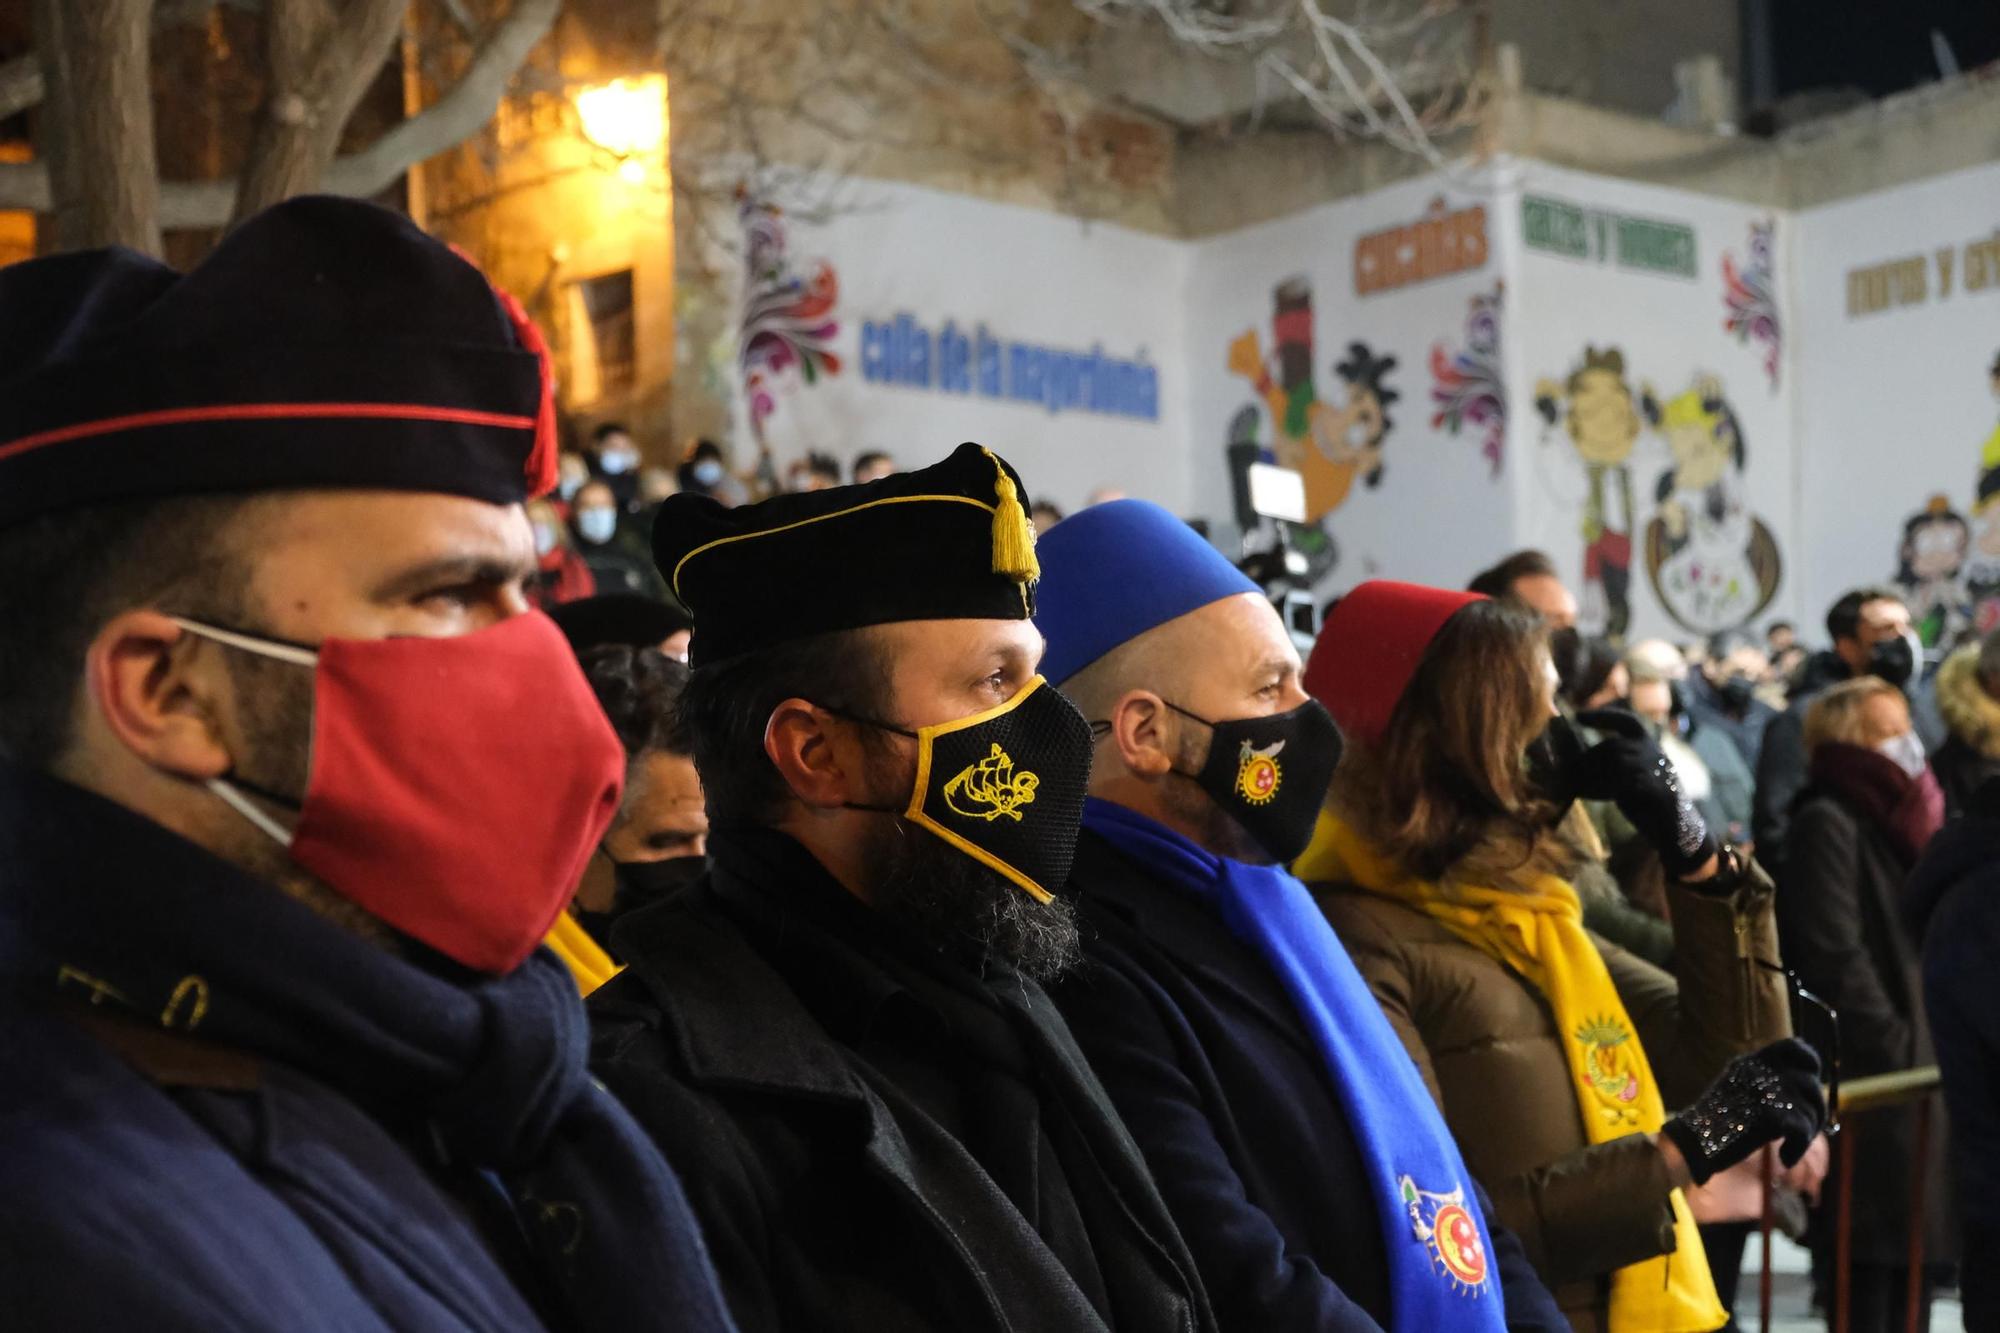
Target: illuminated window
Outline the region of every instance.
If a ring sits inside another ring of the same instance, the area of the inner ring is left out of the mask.
[[[570,289],[571,385],[574,396],[579,402],[591,402],[630,391],[636,380],[636,346],[634,322],[634,291],[632,270],[626,269],[574,282]]]

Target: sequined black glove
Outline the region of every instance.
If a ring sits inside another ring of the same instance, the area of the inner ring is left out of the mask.
[[[1668,874],[1678,880],[1701,868],[1716,853],[1717,845],[1704,820],[1684,792],[1671,762],[1653,740],[1639,716],[1621,709],[1603,709],[1582,714],[1577,721],[1606,735],[1606,739],[1570,757],[1564,765],[1571,787],[1578,798],[1612,801],[1658,854]]]
[[[1782,1140],[1780,1159],[1787,1168],[1796,1164],[1826,1123],[1826,1106],[1819,1080],[1820,1063],[1810,1046],[1790,1037],[1750,1055],[1738,1057],[1690,1108],[1666,1122],[1661,1131],[1680,1149],[1695,1185],[1705,1183],[1712,1175],[1739,1163],[1772,1141]]]

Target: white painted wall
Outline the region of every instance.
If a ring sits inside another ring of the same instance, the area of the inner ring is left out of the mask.
[[[1564,425],[1546,426],[1533,401],[1538,380],[1567,381],[1589,347],[1620,349],[1634,394],[1650,386],[1661,404],[1693,387],[1699,376],[1713,376],[1741,424],[1747,465],[1734,485],[1750,515],[1765,526],[1780,551],[1783,572],[1770,605],[1755,616],[1754,624],[1797,612],[1798,564],[1790,348],[1780,361],[1775,385],[1766,371],[1766,347],[1727,333],[1722,266],[1725,252],[1746,259],[1751,223],[1771,218],[1770,212],[1724,200],[1569,171],[1532,161],[1520,163],[1519,194],[1559,199],[1592,212],[1690,225],[1695,233],[1695,275],[1683,277],[1620,265],[1613,238],[1607,254],[1567,258],[1522,244],[1516,264],[1513,442],[1520,486],[1517,543],[1546,549],[1574,588],[1585,589],[1583,528],[1589,488],[1586,469]],[[1693,627],[1671,617],[1647,572],[1647,527],[1662,514],[1656,487],[1675,461],[1665,433],[1645,422],[1645,414],[1627,466],[1633,491],[1629,636],[1693,637],[1695,628],[1709,629],[1686,596],[1680,602]],[[1742,556],[1743,544],[1731,524],[1702,528],[1714,556],[1709,566],[1726,569]],[[1776,226],[1780,328],[1789,339],[1795,322],[1783,308],[1789,285],[1783,280],[1792,239],[1789,221],[1778,216]],[[1701,566],[1702,555],[1693,548],[1662,568],[1662,581]],[[1602,629],[1606,609],[1586,605],[1586,628]],[[1746,609],[1762,599],[1754,596],[1721,603]]]
[[[1385,383],[1401,395],[1388,411],[1393,426],[1384,441],[1385,465],[1379,487],[1357,484],[1325,523],[1338,545],[1340,559],[1316,589],[1325,596],[1377,575],[1452,585],[1462,584],[1484,558],[1507,547],[1513,527],[1512,502],[1504,470],[1497,476],[1481,454],[1482,430],[1469,426],[1456,436],[1433,423],[1431,356],[1434,345],[1462,343],[1472,296],[1493,291],[1503,272],[1497,237],[1508,211],[1487,175],[1469,183],[1432,176],[1199,243],[1188,287],[1189,450],[1196,508],[1232,535],[1230,479],[1224,452],[1231,420],[1246,405],[1258,406],[1260,441],[1270,442],[1274,428],[1248,381],[1227,368],[1227,347],[1243,332],[1255,329],[1268,356],[1273,342],[1274,287],[1290,278],[1306,278],[1313,293],[1314,373],[1321,401],[1344,402],[1345,388],[1333,369],[1357,339],[1398,359]],[[1417,219],[1440,196],[1451,211],[1481,204],[1488,210],[1489,255],[1483,267],[1365,296],[1357,295],[1354,272],[1356,238]],[[1511,334],[1515,314],[1503,308],[1503,337]]]
[[[1742,428],[1748,461],[1731,490],[1780,551],[1782,578],[1754,625],[1782,615],[1813,625],[1843,588],[1894,575],[1903,522],[1937,493],[1971,519],[1983,448],[2000,417],[1988,374],[2000,347],[2000,259],[1984,291],[1963,284],[1963,244],[1993,238],[2000,211],[2000,163],[1789,217],[1734,202],[1514,160],[1483,173],[1430,177],[1193,244],[908,186],[863,182],[846,208],[822,224],[788,220],[790,256],[803,267],[823,257],[839,272],[839,373],[811,387],[785,380],[768,430],[781,462],[811,447],[843,458],[876,446],[915,466],[970,437],[1014,459],[1034,492],[1070,509],[1107,484],[1210,521],[1225,551],[1237,552],[1225,447],[1233,417],[1254,407],[1259,441],[1271,442],[1272,422],[1248,382],[1226,365],[1230,341],[1252,329],[1271,353],[1274,287],[1300,277],[1313,289],[1314,372],[1323,401],[1345,396],[1333,368],[1355,340],[1398,358],[1382,484],[1356,487],[1327,521],[1341,554],[1317,588],[1324,596],[1376,574],[1456,586],[1497,555],[1526,544],[1546,548],[1575,585],[1583,585],[1586,472],[1563,426],[1546,427],[1534,404],[1539,380],[1565,381],[1589,347],[1620,349],[1635,393],[1649,386],[1662,405],[1712,375]],[[863,380],[861,327],[902,313],[935,332],[947,322],[1041,345],[1145,361],[1158,370],[1158,419],[1148,421]],[[1356,237],[1416,219],[1440,196],[1449,209],[1486,206],[1489,255],[1482,268],[1364,297],[1355,292]],[[1565,258],[1525,244],[1522,198],[1554,197],[1598,214],[1685,223],[1696,236],[1693,277],[1639,271],[1608,257]],[[1510,414],[1498,476],[1481,455],[1482,430],[1434,424],[1432,354],[1463,345],[1470,303],[1503,281],[1502,356]],[[1675,461],[1666,430],[1644,423],[1628,463],[1634,496],[1630,635],[1694,636],[1671,616],[1647,571],[1647,526],[1664,512],[1656,488]],[[1782,342],[1776,383],[1766,371],[1767,346],[1727,330],[1723,256],[1747,263],[1753,223],[1775,225],[1775,295]],[[1847,270],[1948,246],[1959,252],[1953,292],[1921,304],[1850,318]],[[2000,617],[2000,505],[1992,530],[1993,616]]]
[[[1803,607],[1816,623],[1825,607],[1848,587],[1887,579],[1896,572],[1904,522],[1939,494],[1979,532],[1992,525],[1972,515],[1982,451],[2000,417],[1989,375],[2000,347],[2000,281],[1967,290],[1962,247],[2000,235],[2000,163],[1804,212],[1798,217],[1798,314],[1793,356],[1798,375]],[[1927,298],[1920,304],[1849,316],[1847,272],[1904,256],[1922,256],[1927,274]],[[1950,294],[1941,294],[1936,253],[1953,249],[1955,263]],[[2000,548],[2000,529],[1986,539]],[[1991,580],[1974,570],[1973,583]]]
[[[1034,498],[1050,498],[1068,512],[1099,486],[1112,485],[1183,511],[1190,507],[1184,320],[1190,245],[1150,235],[901,184],[862,182],[824,224],[786,219],[789,255],[801,265],[823,256],[839,276],[837,373],[807,387],[796,375],[780,377],[781,399],[766,428],[780,465],[810,448],[847,460],[870,448],[887,449],[906,467],[936,461],[964,439],[987,444],[1018,466]],[[1061,411],[968,393],[867,382],[863,374],[861,332],[868,321],[892,321],[901,312],[936,335],[948,319],[966,334],[981,323],[1001,339],[1150,363],[1159,373],[1158,417],[1154,422],[1075,409]],[[738,461],[754,458],[739,423]]]

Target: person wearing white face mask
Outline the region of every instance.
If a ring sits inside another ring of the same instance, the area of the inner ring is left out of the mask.
[[[748,497],[742,483],[730,474],[720,446],[712,440],[702,439],[692,444],[679,470],[678,481],[682,491],[710,497],[729,508],[744,503]]]
[[[1916,725],[1928,748],[1944,739],[1930,709],[1923,651],[1912,630],[1910,613],[1898,590],[1865,586],[1842,595],[1829,610],[1825,621],[1832,648],[1811,657],[1793,686],[1790,709],[1767,724],[1756,767],[1756,792],[1752,826],[1760,861],[1782,880],[1782,857],[1788,844],[1787,829],[1796,800],[1808,781],[1808,761],[1802,737],[1805,712],[1816,695],[1836,682],[1867,676],[1879,677],[1919,704]]]
[[[590,459],[593,475],[611,489],[621,513],[632,513],[638,505],[638,475],[642,460],[640,452],[629,431],[622,423],[608,422],[598,426],[594,433]]]
[[[1794,810],[1777,908],[1783,956],[1805,986],[1833,1006],[1840,1016],[1842,1077],[1852,1079],[1936,1062],[1921,994],[1921,923],[1912,919],[1903,884],[1944,818],[1944,801],[1901,692],[1879,677],[1865,676],[1830,687],[1814,701],[1804,720],[1810,783]],[[1906,1264],[1914,1117],[1908,1106],[1872,1114],[1857,1147],[1854,1170],[1851,1329],[1901,1328],[1909,1275]],[[1943,1172],[1945,1133],[1933,1133],[1926,1171],[1925,1263],[1948,1266],[1957,1256],[1958,1237],[1950,1219]],[[1821,1264],[1831,1263],[1838,1179],[1830,1179],[1813,1225],[1812,1241]],[[1925,1305],[1933,1274],[1925,1274]]]
[[[574,547],[557,505],[546,497],[529,502],[527,511],[535,548],[537,571],[528,588],[530,599],[543,609],[592,596],[596,588],[594,576]]]
[[[578,491],[591,479],[590,465],[582,454],[572,451],[563,451],[558,457],[558,475],[557,494],[565,505],[572,502]]]
[[[621,529],[621,515],[612,488],[602,480],[593,480],[577,493],[571,523],[578,553],[592,575],[597,591],[607,593],[622,592],[659,596],[659,581],[650,566]]]

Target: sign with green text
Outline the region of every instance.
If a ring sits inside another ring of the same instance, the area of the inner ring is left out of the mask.
[[[1529,195],[1523,197],[1523,237],[1527,248],[1589,262],[1615,263],[1618,267],[1693,279],[1697,273],[1697,249],[1694,229],[1686,224],[1623,215],[1585,207],[1549,197]]]

